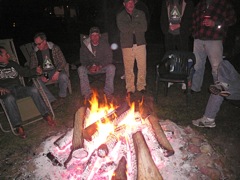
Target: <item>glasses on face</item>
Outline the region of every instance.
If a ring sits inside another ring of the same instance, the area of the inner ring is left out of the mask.
[[[43,39],[42,42],[39,43],[35,43],[36,46],[40,46],[44,41]]]

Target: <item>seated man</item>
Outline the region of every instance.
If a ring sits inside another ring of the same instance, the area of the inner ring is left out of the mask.
[[[3,100],[11,122],[18,132],[20,137],[27,138],[21,125],[21,118],[18,107],[16,103],[16,99],[23,98],[29,96],[31,96],[41,114],[50,126],[54,126],[55,123],[49,113],[47,108],[40,95],[37,89],[33,87],[23,87],[20,82],[19,75],[26,77],[29,77],[38,74],[42,74],[42,69],[38,68],[31,70],[21,67],[18,63],[9,60],[10,56],[4,47],[0,47],[0,98]]]
[[[225,61],[221,62],[218,68],[218,80],[215,85],[211,85],[209,89],[212,94],[211,94],[206,107],[204,115],[202,118],[195,120],[192,121],[193,125],[200,127],[207,127],[212,128],[216,126],[215,122],[215,118],[217,114],[224,99],[225,98],[231,102],[231,101],[235,102],[240,101],[240,75],[235,69],[228,61],[224,60]]]
[[[105,83],[104,92],[107,97],[107,98],[111,98],[112,95],[114,91],[114,85],[113,83],[115,75],[115,67],[112,63],[112,51],[107,41],[104,41],[101,37],[100,31],[98,27],[92,27],[90,30],[89,37],[83,41],[83,45],[80,49],[80,59],[81,65],[78,69],[79,79],[80,77],[80,82],[81,92],[85,99],[86,100],[87,100],[91,97],[92,91],[90,87],[88,76],[88,74],[95,74],[106,73],[106,78]]]
[[[44,83],[46,83],[50,81],[58,81],[59,83],[59,88],[60,90],[58,95],[60,100],[66,97],[67,96],[68,78],[68,77],[65,71],[64,72],[64,68],[66,65],[66,61],[64,56],[61,50],[58,46],[51,42],[48,42],[47,39],[46,35],[44,33],[40,32],[41,33],[37,33],[34,37],[34,42],[36,46],[34,50],[31,55],[31,60],[29,64],[29,66],[31,69],[35,68],[39,66],[43,69],[43,75],[39,78],[43,88],[50,102],[53,102],[57,100],[47,88]]]

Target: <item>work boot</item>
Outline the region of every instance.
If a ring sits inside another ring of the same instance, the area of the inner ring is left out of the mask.
[[[22,126],[18,126],[17,128],[16,126],[16,130],[17,132],[19,137],[23,139],[27,138],[26,137],[26,135]]]

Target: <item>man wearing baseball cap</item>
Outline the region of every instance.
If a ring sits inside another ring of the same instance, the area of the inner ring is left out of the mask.
[[[88,74],[100,74],[105,73],[106,75],[104,90],[106,97],[110,100],[114,91],[114,85],[113,83],[115,75],[115,67],[112,63],[112,51],[109,44],[107,40],[101,37],[100,31],[98,27],[91,27],[89,33],[89,37],[85,38],[82,43],[82,45],[80,49],[80,58],[81,66],[78,68],[78,72],[80,80],[80,84],[81,92],[85,99],[85,100],[89,100],[91,98],[92,92],[89,81]]]

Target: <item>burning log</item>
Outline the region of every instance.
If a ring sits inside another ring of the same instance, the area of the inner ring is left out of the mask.
[[[75,116],[74,128],[73,133],[72,145],[72,149],[75,150],[83,147],[83,125],[86,108],[85,107],[81,107],[76,113]]]
[[[127,172],[126,165],[127,167],[127,162],[125,158],[126,157],[122,157],[119,162],[117,169],[115,170],[111,180],[127,180],[127,177],[126,172]]]
[[[83,125],[85,114],[86,109],[85,107],[81,107],[76,113],[75,115],[75,119],[73,132],[72,141],[72,148],[70,153],[68,157],[64,163],[64,166],[67,167],[69,162],[71,161],[72,157],[73,151],[80,148],[83,148]]]
[[[86,141],[90,141],[92,140],[92,136],[97,132],[97,123],[100,122],[104,123],[107,120],[113,121],[116,117],[118,117],[123,113],[125,112],[130,108],[128,104],[127,103],[123,103],[123,104],[113,111],[108,114],[104,117],[92,124],[83,130],[83,135],[84,139],[88,140]]]
[[[68,145],[72,142],[72,138],[73,130],[71,130],[64,134],[54,142],[54,145],[58,146],[59,149],[62,150]]]
[[[105,144],[100,145],[97,151],[98,152],[98,156],[103,158],[104,157],[108,155],[109,151],[111,151],[115,146],[117,142],[117,137],[112,134],[110,134],[107,138],[106,142],[105,143]]]
[[[141,132],[136,132],[133,136],[133,140],[135,148],[137,159],[138,175],[137,179],[140,180],[150,180],[148,179],[155,180],[161,180],[163,179],[151,156],[151,154],[145,141],[143,136]]]
[[[158,119],[154,116],[150,115],[148,118],[149,122],[150,122],[155,133],[157,139],[161,147],[165,150],[164,155],[166,157],[168,157],[174,154],[174,151],[171,145],[166,137],[166,136],[163,130],[158,121]]]
[[[50,152],[49,153],[48,152],[46,156],[50,159],[50,160],[54,166],[62,166],[62,165],[54,155]]]

